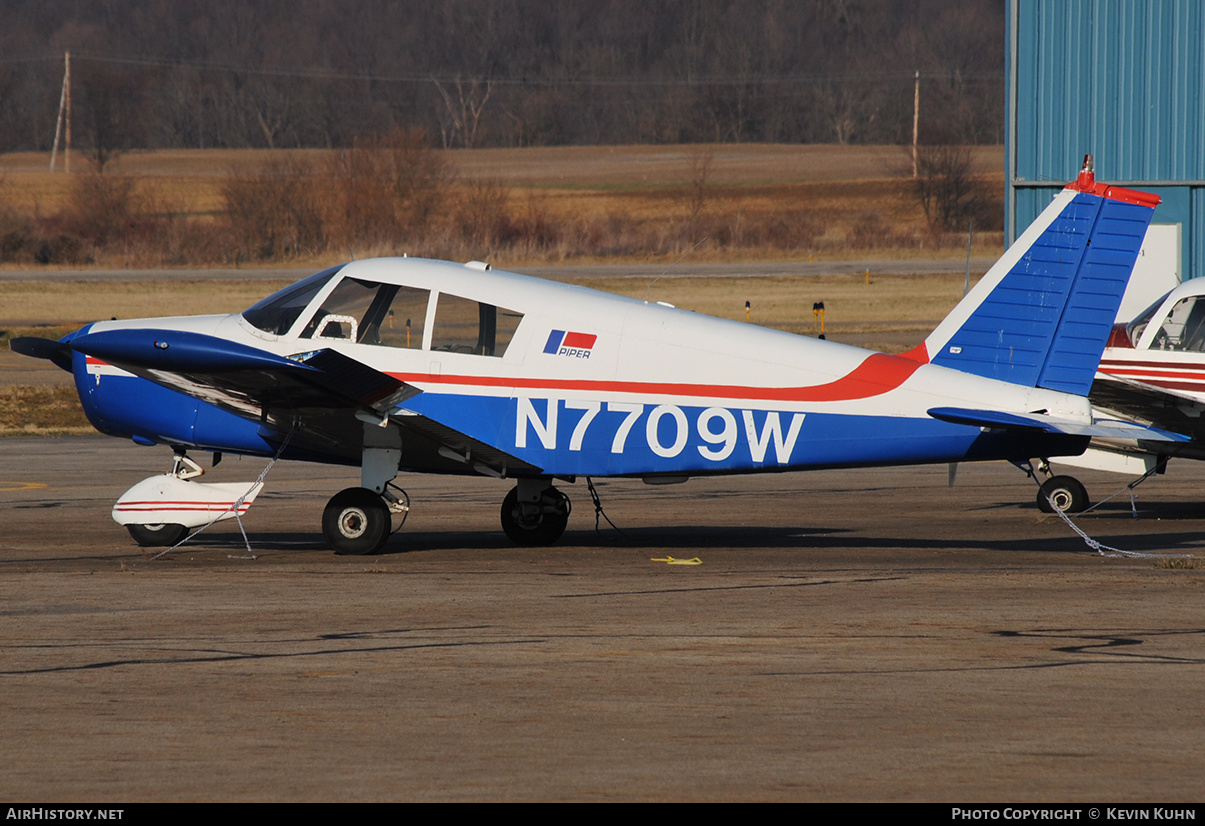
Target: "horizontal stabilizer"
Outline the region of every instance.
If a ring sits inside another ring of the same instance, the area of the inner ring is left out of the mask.
[[[987,428],[1024,430],[1057,434],[1116,439],[1138,439],[1148,441],[1175,442],[1188,442],[1188,437],[1140,424],[1114,420],[1095,420],[1090,424],[1074,420],[1055,417],[1039,413],[1019,414],[1000,411],[956,408],[934,408],[927,411],[933,418],[952,423]]]

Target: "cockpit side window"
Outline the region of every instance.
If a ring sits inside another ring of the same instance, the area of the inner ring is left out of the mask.
[[[311,318],[301,333],[301,338],[323,338],[359,341],[364,334],[361,328],[370,308],[380,291],[386,285],[352,278],[344,278],[322,302],[321,306]]]
[[[1157,333],[1150,349],[1196,352],[1205,352],[1205,302],[1198,296],[1188,296],[1176,303],[1170,311]]]
[[[493,305],[441,292],[438,298],[432,338],[432,350],[499,357],[503,356],[522,318],[522,314]]]
[[[242,316],[256,328],[278,336],[286,334],[312,300],[340,270],[343,264],[310,276],[263,299],[245,311]]]
[[[347,340],[370,345],[417,349],[422,347],[424,323],[429,296],[428,290],[351,278],[341,281],[323,301],[321,306],[308,322],[301,334],[302,338]]]

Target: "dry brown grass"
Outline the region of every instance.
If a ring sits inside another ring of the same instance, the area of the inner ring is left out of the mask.
[[[826,306],[826,321],[830,329],[858,333],[882,330],[928,332],[961,298],[964,276],[955,274],[875,276],[869,285],[863,276],[836,275],[799,277],[779,276],[728,278],[663,277],[650,287],[653,277],[575,279],[583,286],[637,298],[669,302],[682,309],[743,321],[745,301],[752,303],[752,323],[807,335],[813,333],[812,303],[822,300]],[[287,283],[259,280],[252,282],[173,280],[135,281],[0,281],[0,307],[7,330],[0,330],[0,346],[7,331],[14,335],[60,336],[87,322],[109,318],[133,318],[232,312],[240,311]],[[57,325],[49,330],[34,330],[33,325]]]
[[[84,415],[73,387],[25,386],[0,386],[0,436],[29,435],[77,435],[95,432]]]
[[[716,186],[860,181],[899,177],[908,162],[905,148],[894,146],[783,145],[779,144],[718,144],[712,145],[539,147],[516,149],[445,150],[436,153],[461,177],[491,179],[512,187],[547,189],[590,189],[627,188],[689,182],[689,158],[703,151],[713,156],[707,180]],[[272,157],[296,158],[321,166],[338,150],[245,150],[155,150],[123,153],[106,168],[107,172],[183,182],[186,190],[194,190],[210,180],[214,195],[219,184],[214,181],[235,172],[252,172]],[[47,154],[26,152],[0,155],[0,174],[20,183],[23,190],[40,181],[46,193],[64,193],[63,173],[49,173]],[[1003,149],[996,147],[972,147],[972,173],[982,176],[1003,175]],[[73,155],[73,171],[88,170],[87,160]]]
[[[286,285],[286,281],[227,282],[178,280],[138,281],[0,281],[0,322],[11,325],[54,324],[80,324],[108,318],[132,318],[236,312],[244,309],[270,293]]]
[[[751,304],[750,322],[763,326],[810,336],[820,331],[812,312],[813,303],[823,301],[826,309],[825,319],[829,339],[841,341],[842,335],[891,331],[916,333],[910,347],[919,342],[962,297],[963,275],[934,275],[899,275],[876,277],[868,284],[863,276],[849,276],[717,278],[675,278],[658,280],[649,290],[651,278],[613,278],[580,280],[581,285],[638,298],[669,302],[679,308],[744,322],[746,300]]]
[[[350,229],[333,213],[311,242],[263,244],[219,236],[233,181],[251,181],[274,169],[333,170],[356,152],[239,150],[139,152],[119,156],[105,174],[137,179],[139,196],[161,227],[154,243],[134,241],[79,253],[69,250],[50,260],[125,266],[180,265],[245,261],[248,255],[311,256],[317,243],[344,256],[349,246],[359,255],[401,252],[436,257],[491,257],[509,264],[572,260],[671,260],[703,239],[694,256],[699,260],[759,259],[810,253],[832,259],[858,255],[955,255],[966,243],[962,235],[935,236],[910,191],[905,152],[899,147],[718,145],[704,146],[571,147],[438,151],[430,154],[458,180],[445,195],[438,217],[419,233],[402,230],[383,238],[369,227],[353,238],[355,227],[369,225],[359,216]],[[72,176],[49,172],[43,155],[25,153],[0,156],[0,196],[9,207],[44,217],[58,215],[70,201]],[[992,191],[1003,191],[1001,148],[980,146],[971,151],[972,171]],[[999,251],[1003,236],[980,231],[980,254]],[[705,184],[701,187],[692,170],[701,156],[709,159]],[[479,196],[487,189],[503,193],[484,204]],[[256,232],[251,222],[239,218],[231,224]],[[78,158],[75,169],[88,168]]]
[[[524,262],[637,260],[651,265],[674,261],[702,238],[690,262],[792,257],[829,261],[869,253],[846,249],[846,240],[860,232],[877,243],[870,256],[964,255],[965,236],[930,236],[919,207],[909,202],[899,147],[725,146],[703,147],[567,147],[536,149],[437,152],[461,183],[446,202],[444,229],[425,238],[408,242],[362,242],[354,249],[357,257],[403,252],[456,259],[486,258],[521,271]],[[751,302],[753,323],[804,334],[818,333],[811,303],[825,301],[828,338],[896,352],[912,347],[959,300],[962,276],[878,277],[869,285],[856,276],[800,278],[666,279],[654,285],[650,298],[716,316],[743,320],[745,301]],[[338,156],[318,150],[275,152],[242,150],[142,152],[121,155],[104,174],[135,179],[138,201],[163,230],[157,248],[128,241],[106,247],[93,262],[121,268],[238,260],[231,248],[221,249],[225,189],[232,179],[253,177],[272,165],[329,170]],[[165,279],[158,281],[0,281],[0,348],[14,335],[59,336],[96,319],[235,312],[285,284]],[[0,434],[89,432],[70,386],[22,386],[18,365],[0,394]],[[40,222],[66,214],[78,176],[49,173],[44,154],[0,155],[0,197],[6,210],[24,211]],[[1000,147],[973,149],[973,171],[1002,191]],[[602,279],[585,285],[643,298],[650,279]],[[996,254],[1003,242],[999,233],[977,233],[976,255]],[[307,258],[315,268],[346,259],[347,250],[330,250]],[[701,152],[710,156],[704,187],[690,177]],[[74,169],[88,169],[77,156]]]

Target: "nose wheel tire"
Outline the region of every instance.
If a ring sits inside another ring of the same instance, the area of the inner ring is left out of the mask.
[[[501,510],[501,521],[504,532],[514,543],[524,546],[540,546],[553,544],[563,533],[566,527],[571,507],[569,498],[556,488],[550,487],[542,493],[538,503],[520,503],[517,488],[513,489],[505,497]]]
[[[1087,509],[1089,502],[1087,491],[1081,483],[1073,477],[1067,476],[1055,476],[1043,483],[1041,489],[1036,498],[1039,509],[1046,513],[1055,513],[1050,500],[1053,500],[1055,507],[1066,513],[1079,513]]]
[[[376,493],[365,488],[348,488],[335,495],[326,506],[322,521],[323,533],[330,546],[340,555],[365,555],[374,553],[384,545],[391,532],[391,520],[388,507],[384,499]]]
[[[184,525],[170,523],[162,524],[130,524],[126,525],[128,532],[138,545],[144,547],[162,547],[173,546],[185,538],[188,534],[188,530]]]

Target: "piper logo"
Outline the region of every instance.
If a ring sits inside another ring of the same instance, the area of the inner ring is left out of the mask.
[[[568,331],[552,330],[543,351],[548,354],[586,359],[589,358],[597,338],[595,334]]]

